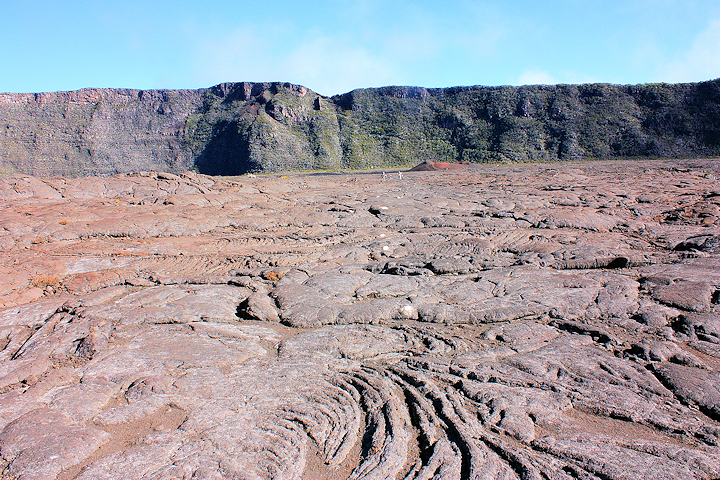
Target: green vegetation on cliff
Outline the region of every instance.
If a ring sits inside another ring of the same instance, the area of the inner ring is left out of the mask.
[[[459,87],[440,89],[413,87],[389,87],[356,90],[327,99],[301,86],[284,83],[229,83],[202,90],[156,91],[94,89],[46,94],[0,94],[0,171],[52,175],[108,174],[143,169],[178,171],[194,168],[203,173],[227,175],[257,171],[326,170],[408,166],[424,161],[503,162],[552,161],[570,159],[654,158],[720,156],[720,80],[692,84],[656,84],[628,86],[601,84],[509,87]]]
[[[383,150],[386,164],[431,159],[477,163],[486,162],[518,162],[597,158],[713,156],[720,153],[720,80],[698,84],[621,86],[606,84],[508,87],[478,87],[439,89],[405,88],[395,87],[355,91],[335,98],[341,112],[348,116],[361,133],[376,133],[377,143],[387,145]],[[386,148],[389,143],[400,148]]]

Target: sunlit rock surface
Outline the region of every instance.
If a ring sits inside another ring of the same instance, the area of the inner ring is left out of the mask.
[[[550,165],[469,166],[466,170],[391,174],[297,175],[286,177],[216,177],[147,173],[80,179],[13,177],[0,180],[0,479],[114,479],[118,478],[287,479],[565,479],[711,479],[720,477],[720,165],[713,159],[680,162],[585,163]]]

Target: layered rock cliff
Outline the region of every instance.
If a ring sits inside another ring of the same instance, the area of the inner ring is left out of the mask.
[[[460,87],[441,89],[402,87],[362,89],[326,98],[304,87],[285,83],[228,83],[197,90],[84,89],[79,91],[32,94],[0,94],[0,173],[77,176],[92,174],[104,175],[141,170],[180,172],[193,168],[202,173],[227,175],[258,171],[336,169],[410,165],[423,161],[511,162],[548,161],[570,159],[720,156],[720,80],[692,84],[655,84],[628,86],[601,84],[509,87]]]

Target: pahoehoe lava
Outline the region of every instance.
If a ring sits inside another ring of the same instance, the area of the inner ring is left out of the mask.
[[[198,174],[142,173],[75,179],[17,176],[0,179],[0,479],[344,479],[720,479],[720,195],[717,160],[650,161],[468,166],[465,170],[408,172],[402,176],[370,174],[210,177]]]

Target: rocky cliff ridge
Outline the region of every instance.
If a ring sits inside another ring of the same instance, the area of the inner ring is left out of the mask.
[[[412,165],[421,161],[516,162],[600,158],[672,158],[720,155],[720,80],[689,84],[655,84],[627,86],[603,84],[506,87],[460,87],[437,89],[414,87],[388,87],[358,90],[328,98],[304,87],[287,83],[227,83],[200,90],[83,89],[78,91],[30,94],[0,94],[0,174],[24,173],[45,176],[107,175],[140,170],[179,172],[194,169],[201,173],[229,175],[258,171],[341,169]]]

